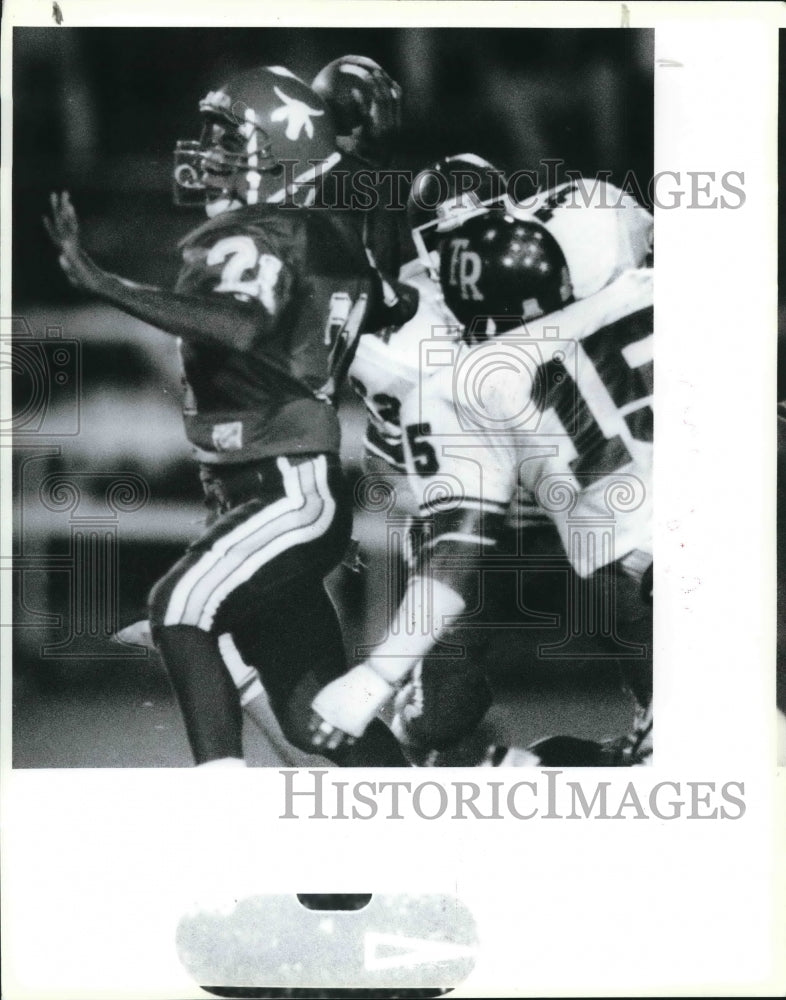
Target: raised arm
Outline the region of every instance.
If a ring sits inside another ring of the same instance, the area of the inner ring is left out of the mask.
[[[231,296],[192,297],[157,287],[137,284],[105,271],[91,259],[81,246],[78,220],[68,193],[51,195],[52,217],[44,217],[44,225],[59,254],[59,263],[71,284],[170,334],[209,345],[230,347],[237,350],[247,350],[264,329],[265,322],[273,321],[258,304],[242,302]]]

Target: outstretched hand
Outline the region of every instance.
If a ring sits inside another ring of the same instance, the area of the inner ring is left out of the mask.
[[[312,700],[309,724],[312,745],[333,750],[350,746],[361,737],[378,712],[395,694],[393,687],[366,663],[357,666],[325,685]]]
[[[349,734],[325,721],[319,713],[312,709],[308,724],[312,743],[315,748],[333,750],[349,748],[356,742],[356,738]]]
[[[59,254],[59,263],[71,284],[75,287],[91,291],[95,291],[97,267],[81,248],[79,233],[79,222],[68,192],[64,192],[60,195],[50,193],[51,217],[43,216],[43,223],[48,234]]]

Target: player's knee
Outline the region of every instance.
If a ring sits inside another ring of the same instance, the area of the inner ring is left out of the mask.
[[[470,661],[440,660],[427,657],[417,669],[403,699],[398,705],[395,728],[402,740],[415,746],[440,750],[453,746],[478,726],[492,703],[493,695],[484,673]]]

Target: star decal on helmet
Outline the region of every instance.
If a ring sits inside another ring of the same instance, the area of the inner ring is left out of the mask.
[[[283,102],[282,106],[274,110],[271,115],[271,121],[280,121],[285,119],[287,123],[285,134],[289,140],[296,141],[304,129],[309,138],[314,136],[314,128],[311,119],[323,115],[325,111],[311,108],[305,103],[282,92],[278,87],[274,85],[273,89],[277,97]]]

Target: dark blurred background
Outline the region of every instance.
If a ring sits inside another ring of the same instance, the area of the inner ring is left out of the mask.
[[[591,174],[608,169],[619,183],[634,170],[644,192],[651,170],[653,111],[651,32],[610,30],[338,29],[16,29],[14,35],[14,230],[15,300],[69,302],[39,222],[48,190],[70,188],[83,217],[89,246],[110,266],[141,280],[168,280],[178,265],[172,243],[199,218],[170,206],[171,152],[177,139],[199,137],[198,99],[235,69],[255,64],[283,63],[309,82],[327,61],[352,51],[378,60],[403,85],[405,126],[395,165],[417,170],[449,152],[474,151],[507,170],[536,168],[544,158],[562,158],[567,167]]]
[[[188,763],[166,681],[137,650],[109,643],[111,632],[143,612],[147,590],[199,529],[202,499],[180,422],[178,365],[175,340],[69,288],[40,222],[52,190],[69,189],[81,219],[85,246],[105,268],[138,281],[170,285],[179,267],[176,242],[204,218],[199,209],[176,209],[171,203],[171,161],[175,140],[199,137],[198,100],[234,70],[256,64],[283,64],[309,82],[325,63],[348,52],[373,57],[403,86],[405,123],[394,165],[414,172],[446,154],[469,151],[484,156],[504,170],[537,170],[547,158],[589,175],[608,170],[619,185],[633,171],[643,192],[652,173],[653,109],[652,31],[592,29],[67,29],[14,29],[13,233],[15,494],[15,763],[19,766]],[[385,572],[381,554],[385,515],[358,517],[357,533],[370,553],[366,578],[337,581],[349,643],[376,637],[385,615]],[[342,409],[345,463],[352,473],[359,469],[362,412],[349,398]],[[105,727],[105,739],[86,740],[77,735],[87,725]],[[83,709],[89,698],[101,704],[86,723]],[[402,212],[403,257],[410,253]],[[365,612],[380,607],[376,621]]]

